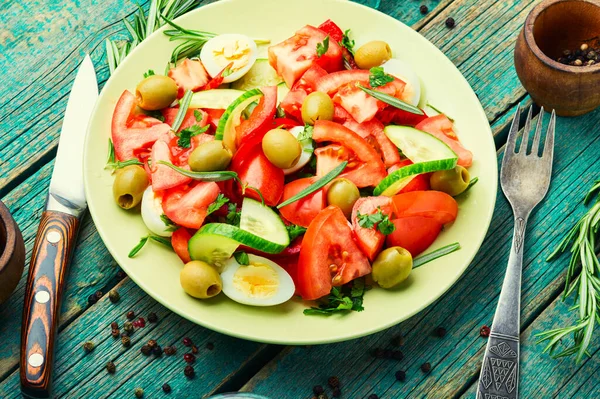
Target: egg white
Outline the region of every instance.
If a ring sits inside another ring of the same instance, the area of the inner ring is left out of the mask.
[[[163,215],[162,202],[162,196],[156,196],[150,185],[144,192],[141,205],[141,213],[143,221],[147,228],[153,233],[160,236],[168,237],[172,236],[172,231],[168,231],[168,228],[160,217]]]
[[[271,306],[278,305],[287,301],[294,295],[295,290],[295,286],[291,277],[285,270],[274,262],[266,258],[250,254],[248,254],[250,264],[262,263],[270,267],[276,272],[279,281],[277,291],[274,295],[266,298],[252,297],[247,296],[244,292],[236,288],[233,281],[235,274],[239,268],[247,267],[239,264],[234,257],[230,258],[225,264],[221,273],[222,285],[222,292],[231,299],[239,303],[252,306]]]
[[[312,140],[306,140],[301,142],[300,142],[302,149],[301,155],[297,164],[290,168],[283,170],[285,175],[288,175],[296,172],[305,166],[310,160],[314,149],[312,144]],[[299,135],[304,131],[304,126],[296,126],[288,131],[297,139]]]
[[[411,67],[406,63],[398,59],[390,59],[382,65],[384,72],[393,76],[405,82],[406,84],[405,90],[403,96],[407,102],[415,106],[419,104],[421,96],[421,85],[419,77]]]
[[[214,77],[225,68],[226,65],[221,65],[216,62],[213,51],[221,47],[228,42],[241,41],[247,42],[250,49],[250,57],[246,65],[224,78],[223,83],[229,83],[239,79],[248,72],[255,62],[257,58],[257,46],[253,39],[241,34],[222,34],[208,40],[203,46],[200,54],[200,58],[206,70],[212,78]]]

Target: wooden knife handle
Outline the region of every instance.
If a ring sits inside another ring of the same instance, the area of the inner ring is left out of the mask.
[[[54,345],[57,324],[60,314],[61,300],[69,263],[75,246],[79,224],[79,220],[75,217],[66,213],[54,211],[45,211],[42,216],[32,253],[24,303],[21,336],[20,371],[21,391],[26,396],[34,398],[49,398],[51,394],[51,385]]]

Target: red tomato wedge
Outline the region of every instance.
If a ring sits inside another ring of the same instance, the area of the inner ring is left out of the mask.
[[[173,248],[175,252],[185,264],[191,261],[191,259],[188,248],[188,243],[191,237],[191,235],[186,228],[180,228],[173,232],[171,239],[171,243]]]
[[[111,135],[117,159],[121,161],[137,158],[141,152],[148,152],[156,140],[165,135],[170,129],[169,125],[151,117],[143,117],[144,125],[133,126],[135,119],[133,115],[136,107],[136,103],[135,96],[127,90],[123,92],[116,105],[112,118],[111,129]]]
[[[328,19],[320,25],[319,26],[318,28],[322,30],[327,34],[329,35],[331,39],[338,43],[342,41],[343,37],[343,32],[339,26],[334,22],[330,19]]]
[[[430,189],[430,182],[429,184],[430,174],[428,173],[424,174],[413,176],[409,183],[404,186],[398,193],[399,194],[407,192],[416,191],[426,191]],[[388,168],[388,175],[401,168],[402,167],[413,164],[409,159],[404,159],[398,163]]]
[[[409,251],[414,258],[428,248],[435,240],[441,231],[442,225],[434,219],[421,216],[407,216],[392,221],[395,226],[394,232],[387,236],[386,242],[388,247],[395,246],[399,246]]]
[[[247,142],[253,144],[260,143],[263,137],[271,128],[273,117],[275,116],[277,104],[277,86],[260,88],[264,94],[248,119],[243,121],[240,125],[236,127],[237,137],[237,146]]]
[[[178,93],[178,97],[182,97],[187,90],[197,91],[205,87],[210,78],[201,61],[186,58],[175,67],[169,70],[168,75],[170,77],[175,81],[179,89]]]
[[[382,196],[376,197],[363,197],[358,199],[354,205],[351,218],[355,238],[358,245],[362,251],[372,262],[381,250],[385,240],[385,236],[374,225],[374,228],[369,228],[361,227],[358,220],[358,212],[362,215],[370,215],[376,213],[379,207],[383,214],[387,215],[391,220],[393,211],[393,206],[391,198]]]
[[[178,132],[182,130],[186,129],[192,126],[197,125],[201,127],[205,126],[208,122],[208,114],[200,109],[189,109],[186,114],[182,122]],[[179,108],[167,108],[162,111],[163,117],[165,118],[164,122],[171,126],[172,126],[179,111]],[[195,118],[197,113],[201,117],[199,121]]]
[[[169,139],[169,135],[165,135],[164,137],[156,141],[152,147],[151,160],[152,160],[151,165],[152,185],[153,191],[157,191],[169,189],[190,182],[192,179],[181,174],[169,167],[157,162],[163,161],[175,164],[174,160],[172,156],[168,141]]]
[[[269,63],[285,81],[288,87],[292,87],[297,80],[315,63],[324,69],[329,72],[339,71],[343,68],[341,48],[337,42],[330,40],[327,52],[321,56],[317,56],[317,44],[322,43],[327,36],[325,32],[307,24],[306,26],[297,31],[295,35],[279,44],[269,47],[268,52]]]
[[[340,286],[371,272],[371,267],[367,259],[360,250],[354,241],[351,228],[343,213],[338,207],[330,206],[320,212],[309,226],[304,236],[300,253],[297,269],[297,290],[304,300],[314,300],[329,294],[333,285]]]
[[[456,200],[451,196],[443,192],[437,191],[413,191],[393,196],[392,198],[395,210],[396,217],[413,216],[420,216],[434,219],[441,225],[455,221],[458,211],[458,206]]]
[[[312,194],[305,197],[297,201],[283,207],[280,210],[281,215],[288,221],[299,226],[308,227],[312,221],[322,209],[326,208],[326,196],[324,190],[320,189]],[[317,179],[313,178],[302,178],[293,181],[285,185],[283,193],[282,202],[292,197],[313,183]]]
[[[244,144],[239,148],[231,162],[230,169],[237,173],[243,185],[248,186],[245,191],[245,196],[261,201],[261,198],[255,190],[256,188],[262,193],[266,205],[271,206],[277,205],[283,193],[284,187],[284,175],[283,170],[274,166],[266,157],[263,152],[260,144],[256,145],[248,145]]]
[[[385,167],[376,151],[362,138],[358,134],[347,128],[337,123],[323,120],[320,120],[315,123],[313,133],[313,140],[320,142],[330,142],[337,143],[348,150],[340,152],[338,147],[337,152],[338,164],[345,160],[349,161],[348,165],[345,170],[340,176],[349,179],[359,187],[376,186],[387,174]],[[326,152],[322,151],[321,152],[315,151],[317,155],[317,167],[318,175],[321,176],[330,171],[329,166],[335,167],[336,165],[332,163],[325,168],[324,166]],[[322,164],[319,168],[319,160]],[[336,156],[335,151],[334,153],[330,155]],[[319,159],[319,152],[321,156]]]
[[[413,127],[429,117],[426,114],[420,115],[412,113],[393,107],[388,107],[379,111],[376,116],[384,125],[394,124],[399,125],[403,125]]]
[[[389,167],[401,161],[398,149],[384,133],[384,126],[380,121],[375,118],[369,121],[361,123],[357,123],[349,114],[348,117],[343,123],[344,126],[355,132],[368,141],[376,150],[381,156],[386,167]],[[336,111],[336,114],[341,115],[340,111]]]
[[[208,119],[208,123],[215,129],[216,129],[219,123],[219,121],[221,117],[225,111],[224,109],[204,109],[203,111],[207,113]]]
[[[209,205],[215,201],[220,191],[218,185],[213,182],[198,182],[190,188],[184,187],[177,187],[166,192],[163,198],[163,210],[166,216],[178,225],[192,229],[199,229],[202,225],[207,214],[207,209]]]
[[[441,114],[433,117],[429,117],[415,126],[416,129],[424,131],[431,134],[446,143],[458,156],[458,165],[465,167],[471,166],[473,157],[472,152],[464,148],[462,144],[456,139],[456,136],[453,130],[453,124],[445,115]]]
[[[301,110],[302,105],[304,100],[308,95],[306,91],[301,88],[297,88],[299,89],[292,90],[288,92],[280,104],[281,107],[289,117],[293,118],[299,121],[302,121]]]
[[[322,77],[327,75],[327,71],[317,64],[313,64],[301,77],[292,87],[291,90],[302,89],[309,93],[310,93],[316,89],[316,83],[318,79]]]

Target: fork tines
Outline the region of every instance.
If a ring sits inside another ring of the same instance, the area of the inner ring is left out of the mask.
[[[531,150],[528,151],[530,139],[531,122],[533,110],[533,106],[530,106],[523,131],[522,139],[518,149],[517,146],[517,140],[519,137],[519,123],[521,111],[520,105],[518,105],[510,129],[507,141],[505,155],[515,153],[524,156],[529,156],[534,155],[538,156],[541,137],[544,112],[544,108],[541,107],[537,122],[533,141],[531,144]],[[551,163],[553,155],[556,115],[553,109],[546,134],[544,146],[542,153],[541,158],[547,158]]]

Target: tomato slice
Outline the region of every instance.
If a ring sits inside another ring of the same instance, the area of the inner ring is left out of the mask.
[[[343,68],[342,59],[342,52],[338,43],[334,40],[330,40],[327,52],[321,56],[317,56],[317,44],[322,43],[327,36],[327,34],[321,30],[310,25],[306,25],[295,33],[295,35],[279,44],[269,47],[268,51],[269,63],[285,81],[287,86],[291,88],[298,79],[315,63],[324,69],[329,72],[339,71]]]
[[[134,116],[134,111],[137,105],[133,94],[126,90],[122,94],[117,103],[113,114],[111,126],[111,134],[112,140],[115,150],[115,154],[118,160],[124,161],[138,157],[139,153],[144,152],[148,152],[156,140],[165,135],[170,129],[169,125],[158,120],[147,116],[142,117],[143,123],[135,123],[140,120]]]
[[[243,121],[240,125],[236,127],[237,137],[237,147],[246,142],[255,144],[261,142],[263,137],[271,127],[273,117],[275,116],[277,104],[277,87],[275,86],[261,88],[263,95],[257,105],[248,119]]]
[[[472,152],[464,148],[464,146],[459,142],[455,133],[454,132],[452,122],[445,115],[441,114],[426,119],[419,123],[415,128],[429,133],[446,143],[458,156],[458,165],[466,167],[471,166],[473,158]]]
[[[329,294],[333,285],[338,286],[345,284],[357,278],[371,273],[371,267],[367,259],[360,250],[354,241],[351,228],[343,213],[338,207],[330,206],[320,212],[309,226],[304,236],[300,253],[297,272],[297,290],[304,300],[314,300]]]
[[[291,90],[302,89],[309,93],[310,93],[316,89],[316,83],[318,79],[322,77],[327,75],[327,71],[317,64],[313,64],[301,77],[292,87]]]
[[[169,70],[168,75],[170,77],[175,81],[179,89],[178,92],[178,97],[182,97],[187,90],[197,91],[206,86],[210,78],[201,61],[186,58],[175,67]]]
[[[178,137],[173,134],[172,133],[169,145],[174,165],[183,166],[188,165],[188,160],[191,153],[196,148],[202,144],[206,142],[214,140],[214,136],[209,134],[201,133],[191,138],[189,148],[182,148],[178,146],[179,137]]]
[[[343,32],[339,26],[334,22],[330,19],[328,19],[320,25],[319,26],[318,28],[322,30],[327,34],[329,35],[331,39],[336,41],[338,43],[342,41],[343,37]]]
[[[393,207],[391,198],[383,196],[377,197],[362,197],[357,200],[353,208],[351,217],[354,234],[357,243],[362,252],[372,261],[374,260],[381,250],[385,240],[385,236],[374,225],[374,228],[367,228],[360,226],[358,219],[358,213],[366,215],[370,215],[376,213],[379,207],[383,213],[392,219]]]
[[[430,173],[426,173],[418,175],[412,177],[409,183],[404,186],[398,193],[399,194],[407,192],[416,191],[425,191],[430,190]],[[401,168],[401,167],[408,166],[414,163],[408,159],[404,159],[398,163],[388,168],[388,175]]]
[[[341,177],[345,177],[353,182],[359,187],[376,186],[387,174],[384,165],[376,151],[362,138],[358,134],[347,128],[337,123],[323,120],[320,120],[315,123],[313,133],[313,140],[320,142],[333,142],[343,146],[347,150],[339,152],[339,147],[337,156],[339,160],[338,164],[346,160],[350,161]],[[321,176],[331,170],[323,166],[324,158],[325,153],[321,152],[321,167],[319,167],[319,154],[316,150],[317,160],[317,167],[318,175]]]
[[[282,169],[278,168],[268,161],[263,152],[260,144],[253,145],[243,144],[235,154],[230,166],[231,170],[236,172],[243,185],[247,187],[244,195],[259,201],[262,199],[255,190],[259,190],[263,196],[266,205],[271,206],[277,205],[283,193],[284,187],[284,173]]]
[[[283,207],[280,210],[281,215],[290,222],[299,226],[308,227],[312,221],[322,209],[326,208],[326,196],[324,190],[320,189],[314,193],[299,200]],[[295,180],[285,185],[283,193],[282,202],[292,197],[313,183],[317,179],[308,177]]]
[[[192,187],[177,187],[167,191],[163,198],[163,210],[166,216],[170,218],[172,221],[181,226],[193,229],[199,229],[202,225],[207,214],[207,209],[209,205],[215,201],[220,191],[218,185],[213,182],[198,182]]]
[[[393,196],[392,198],[395,209],[395,213],[397,217],[410,216],[421,216],[431,218],[435,220],[442,225],[448,223],[453,222],[456,218],[458,211],[458,206],[456,200],[451,196],[443,192],[437,191],[413,191]]]
[[[208,114],[200,109],[189,109],[186,113],[179,129],[178,132],[182,130],[186,129],[192,126],[197,125],[201,127],[207,125],[208,121]],[[162,114],[164,118],[164,122],[171,126],[172,126],[179,111],[178,107],[162,109]],[[202,115],[199,121],[196,118],[196,114]],[[197,111],[196,113],[193,111]]]
[[[220,119],[225,111],[224,109],[204,109],[203,111],[207,113],[208,118],[208,122],[212,127],[215,131],[219,123]]]
[[[171,239],[171,243],[173,248],[175,252],[185,264],[191,261],[191,259],[188,248],[188,243],[191,238],[191,234],[189,232],[186,228],[180,228],[173,232]]]
[[[395,246],[399,246],[409,251],[414,258],[425,250],[435,241],[443,226],[434,219],[421,216],[408,216],[392,220],[395,227],[394,232],[387,236],[386,242],[388,247]]]
[[[284,110],[287,115],[299,121],[302,121],[301,110],[302,105],[304,100],[308,95],[306,91],[302,88],[298,88],[288,92],[285,97],[280,104],[281,108]]]
[[[393,107],[388,107],[379,111],[376,116],[384,125],[394,124],[399,125],[411,126],[413,127],[429,117],[426,114],[420,115],[412,113]]]
[[[154,191],[166,190],[180,185],[189,183],[192,179],[181,174],[167,166],[159,163],[159,161],[163,161],[177,164],[174,160],[172,156],[168,141],[170,136],[166,133],[165,136],[155,142],[152,148],[151,159],[152,160],[150,169],[152,177],[152,187]]]

